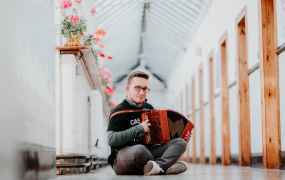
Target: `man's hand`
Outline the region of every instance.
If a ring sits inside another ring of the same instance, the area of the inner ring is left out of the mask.
[[[192,133],[191,132],[187,132],[186,136],[185,136],[184,140],[188,143],[191,137]]]
[[[144,129],[145,134],[146,133],[150,133],[149,125],[150,127],[151,125],[149,122],[149,120],[146,120],[143,122],[139,124],[142,125]]]

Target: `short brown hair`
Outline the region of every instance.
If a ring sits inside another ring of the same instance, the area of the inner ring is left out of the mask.
[[[126,85],[130,85],[131,81],[134,77],[140,77],[148,80],[149,79],[149,75],[141,71],[135,71],[131,73],[128,78],[128,84]]]

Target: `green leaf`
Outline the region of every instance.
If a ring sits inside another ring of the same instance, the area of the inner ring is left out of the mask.
[[[81,30],[81,26],[78,22],[75,26],[75,28],[79,30],[80,28]]]
[[[73,8],[73,12],[77,14],[78,14],[77,9],[75,8]]]
[[[73,35],[77,35],[78,33],[78,31],[73,31]]]

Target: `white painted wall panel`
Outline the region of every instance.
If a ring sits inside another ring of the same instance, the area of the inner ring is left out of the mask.
[[[210,150],[211,139],[210,135],[211,129],[210,114],[210,110],[209,105],[208,103],[205,107],[204,105],[204,122],[205,128],[204,126],[205,130],[205,157],[210,157],[210,152],[211,148]]]
[[[280,90],[279,88],[280,96],[280,123],[281,141],[281,151],[285,151],[285,70],[284,72],[285,66],[285,54],[283,51],[283,53],[279,55],[279,80]]]
[[[199,107],[198,71],[202,63],[203,65],[204,82],[203,89],[205,103],[208,99],[208,84],[209,80],[208,71],[208,55],[213,49],[214,53],[214,61],[215,93],[219,92],[220,82],[219,75],[220,77],[220,46],[219,42],[222,36],[226,31],[227,35],[227,50],[228,72],[228,84],[236,80],[236,60],[237,56],[236,51],[236,26],[235,22],[236,18],[246,6],[247,12],[247,16],[248,24],[247,22],[248,45],[248,63],[250,68],[258,62],[258,12],[257,14],[258,7],[256,1],[235,1],[233,0],[225,1],[214,0],[209,3],[202,20],[201,21],[194,34],[190,39],[187,49],[182,58],[178,62],[172,73],[168,82],[168,91],[177,94],[179,93],[178,89],[186,84],[191,76],[195,75],[195,98],[196,108]],[[237,101],[237,90],[232,88],[230,98],[230,112],[231,144],[232,153],[237,154],[238,150]],[[215,100],[215,104],[220,104],[215,106],[216,126],[216,133],[217,155],[221,153],[221,135],[217,133],[221,133],[221,111],[220,98]],[[197,54],[195,50],[201,48],[201,54]],[[174,98],[170,97],[170,103]],[[181,80],[178,83],[177,79]],[[188,66],[187,70],[184,69]]]
[[[251,141],[251,153],[262,153],[262,127],[261,108],[261,101],[260,82],[260,70],[257,70],[249,76],[249,88],[250,108],[250,121]]]
[[[214,52],[214,58],[220,58],[220,48],[219,41],[223,34],[227,31],[228,41],[227,47],[228,61],[228,83],[233,82],[236,78],[236,28],[235,19],[243,9],[245,6],[247,8],[248,20],[248,30],[249,64],[249,68],[258,62],[258,28],[257,3],[254,1],[236,1],[232,0],[226,1],[212,0],[209,4],[205,14],[193,36],[191,37],[185,53],[182,58],[177,64],[171,74],[168,84],[169,92],[179,93],[176,89],[181,89],[193,74],[197,74],[199,66],[203,63],[205,75],[204,84],[206,90],[208,79],[206,71],[208,71],[208,56],[212,49]],[[201,56],[196,53],[196,48],[201,48]],[[206,102],[208,98],[208,93],[204,95]],[[172,101],[173,97],[169,100]],[[179,79],[179,82],[176,80]]]
[[[200,122],[199,111],[197,111],[196,114],[196,119],[195,123],[196,122],[195,126],[196,140],[196,154],[197,158],[199,158],[201,153],[200,148],[200,141],[201,143],[200,136]]]
[[[230,124],[230,146],[231,154],[238,154],[239,152],[239,143],[238,138],[239,140],[238,134],[238,130],[239,126],[238,124],[238,120],[237,97],[237,86],[235,85],[229,89],[229,100]]]
[[[51,0],[45,1],[23,1],[17,0],[13,1],[1,2],[0,23],[1,21],[0,38],[1,64],[0,68],[1,74],[0,80],[1,84],[0,96],[1,102],[0,104],[1,108],[0,119],[1,123],[0,130],[0,140],[1,144],[0,157],[0,169],[1,179],[18,179],[17,172],[20,172],[15,165],[19,165],[18,152],[24,148],[21,143],[29,143],[51,148],[55,148],[55,101],[54,86],[55,82],[54,73],[54,45],[53,32],[54,28],[53,9],[53,3]]]
[[[90,93],[91,101],[91,105],[90,110],[91,114],[90,125],[90,137],[89,141],[90,147],[90,151],[92,152],[94,151],[99,157],[106,158],[109,156],[110,152],[110,147],[108,146],[107,139],[107,129],[108,123],[106,119],[104,118],[103,113],[102,98],[101,93],[97,90],[92,90]],[[95,143],[97,139],[99,139],[97,148],[94,148]]]
[[[285,43],[285,1],[283,0],[276,0],[276,6],[277,22],[277,30],[278,42],[278,46],[283,45],[281,44]]]
[[[192,136],[188,144],[188,145],[190,149],[189,148],[190,152],[189,152],[191,159],[193,156],[193,136]],[[195,126],[195,128],[196,128],[196,127]]]
[[[220,156],[221,158],[222,152],[222,130],[221,113],[221,97],[219,96],[215,98],[214,106],[215,108],[215,129],[216,135],[215,133],[216,145],[216,153],[217,157]]]
[[[79,62],[76,62],[74,68],[74,86],[75,90],[74,95],[75,118],[75,122],[76,130],[75,128],[76,134],[76,145],[77,150],[76,151],[80,153],[84,153],[88,154],[89,152],[88,148],[89,142],[89,116],[88,105],[89,107],[88,98],[89,94],[91,90],[86,78],[83,73],[83,71],[80,75],[76,75],[76,68],[79,64]]]
[[[60,80],[59,79],[60,85],[60,95],[59,93],[60,103],[60,144],[61,144],[60,148],[62,148],[56,153],[63,154],[76,153],[76,131],[75,114],[74,100],[75,88],[74,90],[75,84],[75,59],[74,55],[61,55],[60,58],[60,72],[59,76]]]

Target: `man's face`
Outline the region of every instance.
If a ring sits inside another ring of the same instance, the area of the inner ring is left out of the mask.
[[[148,80],[144,78],[138,77],[134,77],[131,81],[130,85],[126,87],[127,95],[128,93],[128,98],[132,101],[136,103],[140,106],[141,106],[144,101],[145,100],[147,96],[147,92],[144,92],[143,89],[139,92],[135,90],[135,86],[138,86],[142,88],[148,88]]]

